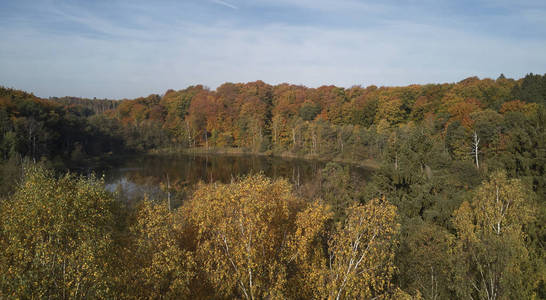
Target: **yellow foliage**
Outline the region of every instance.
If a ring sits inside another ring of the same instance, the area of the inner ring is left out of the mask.
[[[89,179],[68,174],[58,179],[49,171],[36,167],[32,167],[26,170],[26,178],[11,199],[7,200],[1,208],[2,226],[0,232],[4,234],[7,244],[0,254],[0,289],[9,292],[14,298],[47,298],[52,296],[62,298],[106,297],[109,291],[108,271],[111,262],[109,258],[113,243],[112,235],[113,219],[112,211],[113,197],[102,188],[103,182],[94,178]]]
[[[363,205],[356,204],[348,209],[346,222],[333,235],[329,240],[328,258],[323,295],[323,298],[334,299],[340,299],[353,298],[366,299],[383,296],[388,292],[391,286],[390,281],[396,269],[394,262],[395,248],[397,244],[396,237],[400,225],[396,222],[397,216],[396,207],[384,200],[374,199]]]
[[[128,249],[127,271],[131,273],[126,278],[125,284],[134,287],[123,297],[139,299],[143,297],[154,299],[164,297],[172,299],[186,297],[190,294],[189,286],[194,276],[194,261],[190,252],[182,248],[181,233],[181,215],[169,211],[166,204],[154,204],[146,199],[138,206],[135,223],[130,229],[132,236],[132,247]]]
[[[504,171],[492,173],[489,180],[482,183],[471,202],[463,202],[459,209],[455,211],[453,220],[458,236],[457,253],[458,257],[471,263],[463,268],[457,269],[456,276],[458,283],[463,287],[459,289],[462,297],[476,297],[482,299],[490,299],[492,294],[501,299],[516,298],[529,298],[525,293],[533,282],[524,280],[524,269],[530,264],[523,226],[534,219],[534,212],[529,197],[530,193],[518,179],[508,179]]]
[[[201,185],[183,209],[189,223],[197,232],[196,260],[220,295],[224,297],[240,297],[248,299],[263,298],[283,298],[287,296],[287,266],[301,262],[307,262],[314,254],[314,250],[310,245],[317,244],[317,237],[321,232],[324,222],[329,216],[326,208],[317,203],[308,207],[304,201],[293,194],[291,185],[284,179],[272,180],[261,175],[247,177],[229,185],[219,184]]]

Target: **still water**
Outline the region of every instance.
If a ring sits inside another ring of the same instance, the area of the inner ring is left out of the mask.
[[[130,158],[124,161],[118,166],[105,172],[107,190],[121,192],[127,200],[140,199],[145,195],[153,199],[161,199],[166,195],[160,187],[168,182],[172,186],[191,186],[199,182],[222,182],[227,183],[237,178],[237,177],[261,172],[267,176],[273,178],[283,177],[298,185],[304,184],[315,179],[318,171],[325,166],[327,162],[262,156],[242,155],[229,156],[225,155],[144,155]],[[372,170],[363,168],[351,166],[350,169],[352,174],[366,180],[371,174]]]

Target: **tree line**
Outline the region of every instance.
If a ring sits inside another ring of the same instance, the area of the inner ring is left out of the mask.
[[[510,130],[524,126],[535,126],[540,120],[546,97],[546,76],[530,74],[519,80],[507,79],[502,75],[495,80],[471,77],[457,83],[443,84],[412,85],[404,87],[361,87],[341,88],[333,86],[314,88],[285,84],[271,86],[260,81],[243,84],[225,83],[213,91],[199,85],[177,91],[169,90],[163,96],[155,95],[129,100],[95,100],[71,97],[40,99],[28,93],[4,88],[0,90],[1,153],[4,160],[16,154],[37,159],[42,158],[69,157],[75,151],[74,155],[98,156],[102,153],[204,147],[212,150],[220,148],[237,148],[246,152],[356,161],[368,158],[381,160],[392,132],[404,127],[427,127],[431,136],[444,140],[445,147],[453,159],[481,161],[493,158],[494,154],[512,151],[503,147],[516,139]]]

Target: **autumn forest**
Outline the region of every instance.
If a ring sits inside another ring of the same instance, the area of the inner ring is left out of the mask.
[[[116,100],[69,97],[41,98],[24,91],[0,86],[0,299],[546,299],[546,75],[529,74],[518,80],[500,75],[497,79],[470,77],[456,83],[413,85],[396,87],[326,86],[315,88],[289,84],[271,85],[263,82],[225,83],[213,90],[201,85],[140,98]],[[317,160],[326,164],[304,184],[287,178],[271,178],[262,173],[234,176],[231,182],[209,181],[191,185],[164,178],[160,185],[166,196],[155,200],[146,195],[128,202],[119,192],[106,189],[102,171],[134,156],[157,156],[194,153],[205,155],[243,155]],[[361,180],[349,168],[372,169],[372,178]]]

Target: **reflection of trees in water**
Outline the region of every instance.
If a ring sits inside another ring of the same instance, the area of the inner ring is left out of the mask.
[[[116,193],[118,198],[125,202],[129,204],[147,197],[150,199],[162,199],[166,194],[159,188],[159,184],[146,184],[142,181],[138,182],[132,180],[135,178],[127,177],[122,177],[117,180],[106,185],[107,190],[111,191]]]
[[[207,182],[218,182],[229,183],[234,179],[243,175],[261,173],[272,178],[285,177],[298,187],[316,179],[318,173],[327,164],[323,162],[292,159],[286,159],[275,157],[249,156],[181,155],[171,156],[164,155],[160,156],[144,156],[125,162],[122,167],[111,171],[108,177],[108,183],[113,184],[117,182],[122,182],[121,188],[129,200],[142,198],[145,194],[152,199],[167,198],[167,190],[180,199],[188,195],[190,188],[200,181]],[[371,171],[351,167],[352,172],[366,179]],[[167,175],[170,179],[169,187],[161,188],[162,184],[166,186]]]
[[[127,173],[125,177],[129,180],[136,184],[143,186],[158,186],[162,179],[156,176],[152,176],[145,174],[143,174],[137,171],[133,171],[128,173]]]

